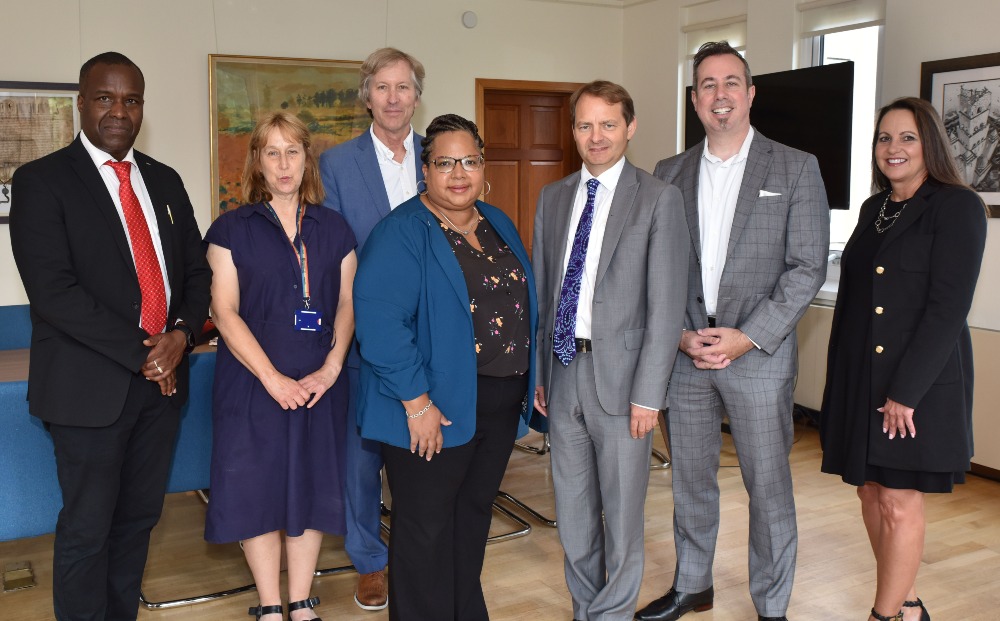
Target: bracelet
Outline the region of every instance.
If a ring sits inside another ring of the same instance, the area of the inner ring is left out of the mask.
[[[413,414],[406,413],[407,419],[414,419],[422,416],[433,406],[433,401],[429,400],[428,404],[421,409],[417,412]]]

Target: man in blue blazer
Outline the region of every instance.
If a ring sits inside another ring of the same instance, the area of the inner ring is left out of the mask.
[[[370,54],[361,67],[359,94],[373,120],[369,130],[349,141],[331,148],[320,157],[320,170],[326,194],[324,205],[343,215],[355,233],[359,254],[374,226],[394,208],[417,194],[417,184],[422,181],[420,135],[415,134],[410,123],[420,100],[425,72],[421,62],[395,48],[382,48]],[[346,458],[348,466],[345,490],[347,513],[346,552],[360,575],[354,599],[363,610],[378,610],[386,607],[388,594],[384,571],[388,557],[387,547],[380,537],[381,471],[383,464],[378,443],[360,438],[356,413],[360,357],[355,343],[348,356],[347,367],[350,390]]]

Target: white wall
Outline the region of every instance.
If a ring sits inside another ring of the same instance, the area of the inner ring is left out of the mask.
[[[59,82],[76,82],[81,62],[107,49],[124,52],[142,68],[147,80],[145,119],[136,147],[177,169],[184,179],[203,232],[210,223],[210,175],[208,129],[208,53],[361,60],[377,47],[392,45],[415,55],[428,70],[422,106],[413,122],[419,131],[437,114],[452,112],[474,118],[474,78],[520,79],[554,81],[622,80],[623,11],[620,7],[576,5],[520,0],[177,0],[166,2],[150,0],[33,0],[29,2],[2,0],[4,34],[0,39],[0,80]],[[11,254],[7,225],[0,225],[0,305],[27,303]],[[478,12],[479,25],[471,31],[462,26],[460,16],[466,9]]]

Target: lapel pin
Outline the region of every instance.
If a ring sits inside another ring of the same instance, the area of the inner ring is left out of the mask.
[[[168,216],[172,225],[174,224],[174,220],[173,220],[171,208],[170,207],[167,203],[166,207],[168,214]]]

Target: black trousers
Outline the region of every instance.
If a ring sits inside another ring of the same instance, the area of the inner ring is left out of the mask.
[[[480,579],[492,515],[492,507],[510,457],[517,431],[519,415],[528,388],[526,377],[496,378],[479,376],[476,415],[476,432],[467,444],[442,450],[429,462],[407,449],[383,444],[383,452],[392,499],[392,515],[389,548],[389,617],[391,621],[476,621],[489,619]]]
[[[135,621],[138,612],[140,587],[148,550],[150,533],[161,514],[180,415],[180,406],[161,394],[157,384],[137,375],[132,379],[121,417],[109,427],[93,428],[49,424],[64,505],[58,518],[54,548],[53,577],[54,612],[58,621]]]

